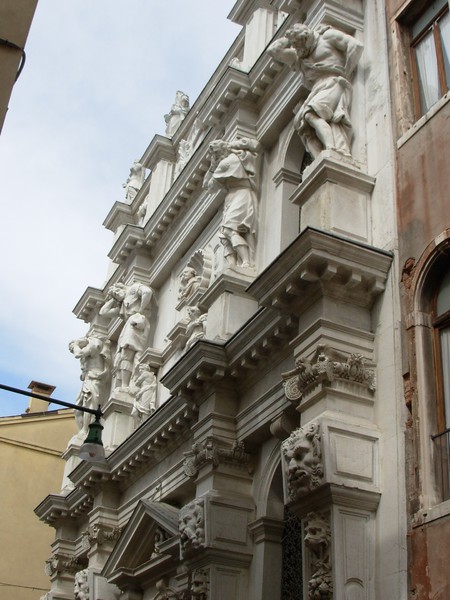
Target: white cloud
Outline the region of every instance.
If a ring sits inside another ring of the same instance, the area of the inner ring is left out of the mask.
[[[39,3],[27,44],[27,64],[13,91],[9,110],[0,140],[0,196],[2,209],[0,307],[0,382],[24,388],[33,379],[56,385],[55,397],[69,401],[75,400],[79,385],[79,366],[67,349],[67,342],[86,331],[86,325],[76,320],[70,312],[87,286],[102,287],[106,276],[111,234],[103,230],[101,224],[114,201],[123,199],[122,183],[133,160],[142,154],[155,133],[164,133],[163,116],[171,106],[177,89],[182,89],[194,100],[240,29],[225,19],[234,1],[178,0],[162,3],[151,0],[47,0]],[[26,400],[12,405],[0,396],[0,414],[19,414],[26,405]]]

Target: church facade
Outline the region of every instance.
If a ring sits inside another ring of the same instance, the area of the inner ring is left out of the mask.
[[[437,442],[428,445],[430,435],[445,441],[445,389],[438,432],[424,405],[429,392],[429,334],[419,299],[426,297],[424,279],[414,271],[425,246],[445,244],[445,208],[431,228],[417,226],[417,218],[427,222],[426,203],[420,191],[411,209],[411,179],[430,158],[416,154],[415,174],[407,174],[416,120],[404,120],[402,99],[409,86],[402,61],[407,59],[403,26],[422,16],[424,7],[412,2],[375,3],[358,0],[238,0],[228,16],[243,29],[193,105],[180,90],[166,119],[166,136],[156,135],[141,158],[131,166],[123,202],[115,202],[104,222],[114,233],[110,279],[103,289],[88,288],[74,310],[87,323],[87,335],[70,346],[83,374],[78,404],[102,407],[106,463],[81,462],[77,455],[90,421],[79,413],[77,434],[69,441],[61,493],[47,496],[35,510],[40,519],[55,529],[55,540],[46,567],[51,586],[45,600],[279,599],[363,600],[446,597],[445,569],[438,582],[426,584],[421,549],[436,540],[435,521],[446,517],[445,451],[440,453],[440,484],[433,473]],[[446,93],[423,109],[422,136],[433,121],[444,148]],[[432,264],[437,290],[446,288],[437,274],[446,253],[424,254],[421,264]],[[434,326],[445,337],[445,309]],[[447,18],[449,5],[439,8],[438,19]],[[407,225],[412,210],[415,229]]]

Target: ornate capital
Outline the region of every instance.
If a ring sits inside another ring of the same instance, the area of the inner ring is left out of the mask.
[[[83,548],[87,549],[91,548],[94,544],[101,545],[107,542],[113,542],[117,540],[121,532],[121,528],[117,527],[112,529],[99,524],[95,524],[88,527],[82,534],[82,544]]]
[[[325,345],[319,345],[311,360],[301,357],[297,358],[295,369],[282,374],[286,397],[292,401],[299,401],[309,387],[322,381],[326,385],[330,385],[336,380],[343,380],[364,385],[370,392],[374,392],[376,388],[375,370],[365,367],[367,359],[357,352],[347,355],[332,349]]]
[[[215,468],[221,463],[230,463],[239,466],[246,466],[250,469],[250,456],[245,450],[244,442],[240,441],[236,441],[232,446],[227,447],[217,446],[212,438],[208,437],[202,445],[194,442],[191,452],[185,453],[185,459],[183,464],[185,474],[189,477],[196,477],[200,469],[205,465],[210,464]]]
[[[50,577],[57,573],[66,572],[74,574],[84,568],[85,564],[84,564],[76,557],[68,555],[60,554],[53,554],[50,558],[46,560],[45,567],[45,572],[48,577]]]

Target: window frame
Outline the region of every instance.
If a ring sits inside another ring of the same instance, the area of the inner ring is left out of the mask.
[[[430,31],[432,32],[435,48],[437,69],[440,88],[440,100],[449,90],[450,82],[447,82],[445,70],[444,57],[439,22],[449,11],[449,6],[447,2],[436,14],[430,17],[430,19],[417,35],[413,37],[412,32],[412,28],[414,24],[418,19],[410,22],[410,57],[412,73],[413,95],[414,112],[417,120],[429,111],[432,107],[429,107],[425,110],[423,110],[420,97],[420,80],[415,48],[427,36]]]

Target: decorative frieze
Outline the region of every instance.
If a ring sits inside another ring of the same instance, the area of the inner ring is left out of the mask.
[[[201,446],[199,443],[194,443],[191,452],[185,454],[185,459],[183,465],[185,474],[189,477],[196,477],[200,469],[204,466],[209,464],[216,468],[221,463],[226,463],[238,466],[247,466],[250,470],[250,456],[245,450],[245,446],[243,441],[236,441],[232,446],[228,447],[218,446],[212,438],[207,438]]]
[[[321,383],[328,385],[338,379],[360,384],[373,393],[376,387],[375,371],[366,366],[367,359],[357,352],[347,355],[320,343],[311,361],[303,356],[296,359],[296,368],[291,371],[282,374],[286,397],[291,401],[296,402],[302,399],[304,392],[311,386]]]
[[[311,423],[294,431],[282,445],[282,453],[285,463],[287,482],[287,498],[290,503],[304,496],[322,484],[324,472],[322,461],[320,423]]]

